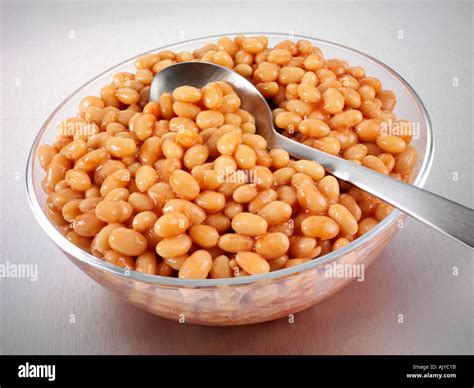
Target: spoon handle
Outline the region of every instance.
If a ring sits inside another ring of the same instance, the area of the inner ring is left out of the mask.
[[[286,149],[292,156],[303,159],[314,160],[324,166],[326,170],[336,177],[348,182],[361,189],[375,196],[433,228],[473,248],[474,244],[474,210],[422,189],[358,165],[357,164],[312,148],[277,134],[272,140],[271,146]]]

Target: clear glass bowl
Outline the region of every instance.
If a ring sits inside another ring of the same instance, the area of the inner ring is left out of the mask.
[[[301,265],[261,275],[224,279],[191,280],[148,275],[116,267],[89,254],[71,243],[50,223],[44,212],[46,196],[41,187],[41,181],[45,174],[38,163],[37,152],[39,145],[54,141],[56,125],[65,119],[76,115],[81,98],[91,95],[98,95],[101,87],[111,82],[112,76],[118,72],[134,70],[135,57],[121,63],[99,75],[66,98],[48,118],[36,137],[30,152],[27,168],[27,189],[30,205],[37,220],[48,235],[70,260],[101,285],[119,295],[129,302],[154,314],[171,319],[190,323],[212,325],[241,325],[273,320],[305,309],[322,301],[348,284],[353,277],[327,277],[326,264],[337,265],[357,264],[367,267],[380,253],[397,231],[397,221],[404,217],[397,209],[366,234],[343,248]],[[392,90],[397,98],[395,113],[401,118],[418,123],[420,136],[411,143],[418,151],[418,160],[414,173],[414,184],[422,188],[430,170],[433,153],[433,135],[428,115],[418,95],[402,77],[383,63],[356,50],[326,41],[304,36],[291,36],[273,33],[243,33],[248,36],[265,34],[271,46],[284,39],[307,39],[322,50],[326,58],[344,59],[352,66],[363,66],[368,75],[380,78],[385,88]],[[223,36],[234,36],[226,34],[191,40],[155,49],[150,52],[168,49],[175,51],[192,51]]]

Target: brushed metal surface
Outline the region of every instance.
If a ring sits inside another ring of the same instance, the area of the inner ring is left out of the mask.
[[[386,62],[405,77],[419,93],[431,115],[438,149],[426,188],[472,208],[472,52],[471,4],[382,3],[376,4],[295,2],[291,4],[235,3],[226,5],[215,3],[165,4],[117,4],[18,2],[2,2],[2,89],[0,223],[1,262],[38,264],[38,279],[35,283],[25,279],[0,279],[0,353],[24,354],[388,354],[473,354],[473,301],[472,294],[473,264],[471,251],[414,220],[407,220],[395,238],[368,270],[364,282],[355,282],[319,306],[295,315],[293,324],[284,320],[248,327],[226,328],[200,327],[170,322],[130,306],[100,287],[67,260],[47,237],[33,218],[27,203],[23,173],[31,141],[45,119],[64,97],[98,73],[133,54],[182,39],[199,36],[228,31],[270,30],[311,35],[353,46]],[[369,13],[372,23],[353,23],[349,21],[364,19]],[[440,48],[447,48],[450,54],[440,56]],[[291,22],[282,26],[282,14]]]

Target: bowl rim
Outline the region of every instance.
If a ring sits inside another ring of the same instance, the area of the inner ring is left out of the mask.
[[[236,32],[224,34],[216,34],[177,42],[146,51],[121,62],[109,68],[88,81],[74,91],[60,103],[48,117],[36,135],[30,150],[26,167],[26,189],[29,204],[36,219],[48,236],[64,252],[85,264],[123,278],[156,285],[197,288],[210,288],[226,286],[247,285],[252,283],[268,281],[286,277],[310,270],[333,261],[362,246],[391,226],[403,214],[399,209],[394,209],[391,214],[363,236],[356,239],[344,247],[303,264],[296,266],[262,274],[234,278],[214,279],[184,279],[145,274],[120,267],[105,262],[74,245],[61,234],[46,217],[36,196],[33,180],[33,164],[40,140],[46,129],[57,114],[63,107],[67,103],[85,88],[105,75],[143,55],[191,43],[207,42],[223,37],[234,37],[238,35],[253,36],[263,35],[271,37],[287,39],[305,39],[357,54],[378,65],[388,72],[402,84],[419,106],[426,125],[426,148],[421,165],[420,170],[413,183],[417,187],[423,187],[426,181],[433,162],[434,148],[433,132],[430,117],[420,97],[405,79],[390,67],[375,58],[356,49],[326,40],[303,35],[272,32]]]

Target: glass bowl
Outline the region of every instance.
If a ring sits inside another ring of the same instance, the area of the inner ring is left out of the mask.
[[[349,265],[357,265],[363,270],[376,258],[393,237],[398,228],[398,222],[405,216],[397,209],[366,234],[340,249],[301,265],[261,275],[224,279],[191,280],[150,275],[126,270],[103,261],[82,250],[67,240],[46,217],[44,210],[46,196],[41,187],[41,181],[45,174],[40,165],[37,156],[38,147],[42,144],[52,142],[55,137],[57,124],[66,118],[76,116],[80,99],[90,95],[98,95],[101,87],[109,83],[116,72],[133,71],[135,57],[117,65],[94,78],[65,99],[48,118],[34,140],[28,159],[26,181],[29,200],[34,215],[46,233],[73,263],[104,287],[116,293],[130,303],[157,315],[182,322],[210,325],[236,325],[249,324],[272,320],[293,314],[321,302],[348,284],[355,277],[331,276],[330,268],[345,268]],[[265,34],[268,38],[270,47],[284,39],[307,39],[322,50],[326,58],[344,59],[352,66],[363,66],[368,75],[380,78],[385,88],[392,90],[397,97],[396,116],[416,124],[420,135],[411,143],[417,150],[419,158],[415,167],[413,184],[422,187],[430,170],[433,154],[433,136],[428,114],[417,94],[403,78],[383,63],[359,51],[326,41],[304,36],[291,36],[274,33],[243,33],[248,36]],[[167,49],[175,51],[192,51],[223,36],[233,36],[233,34],[204,37],[150,50],[149,53]]]

